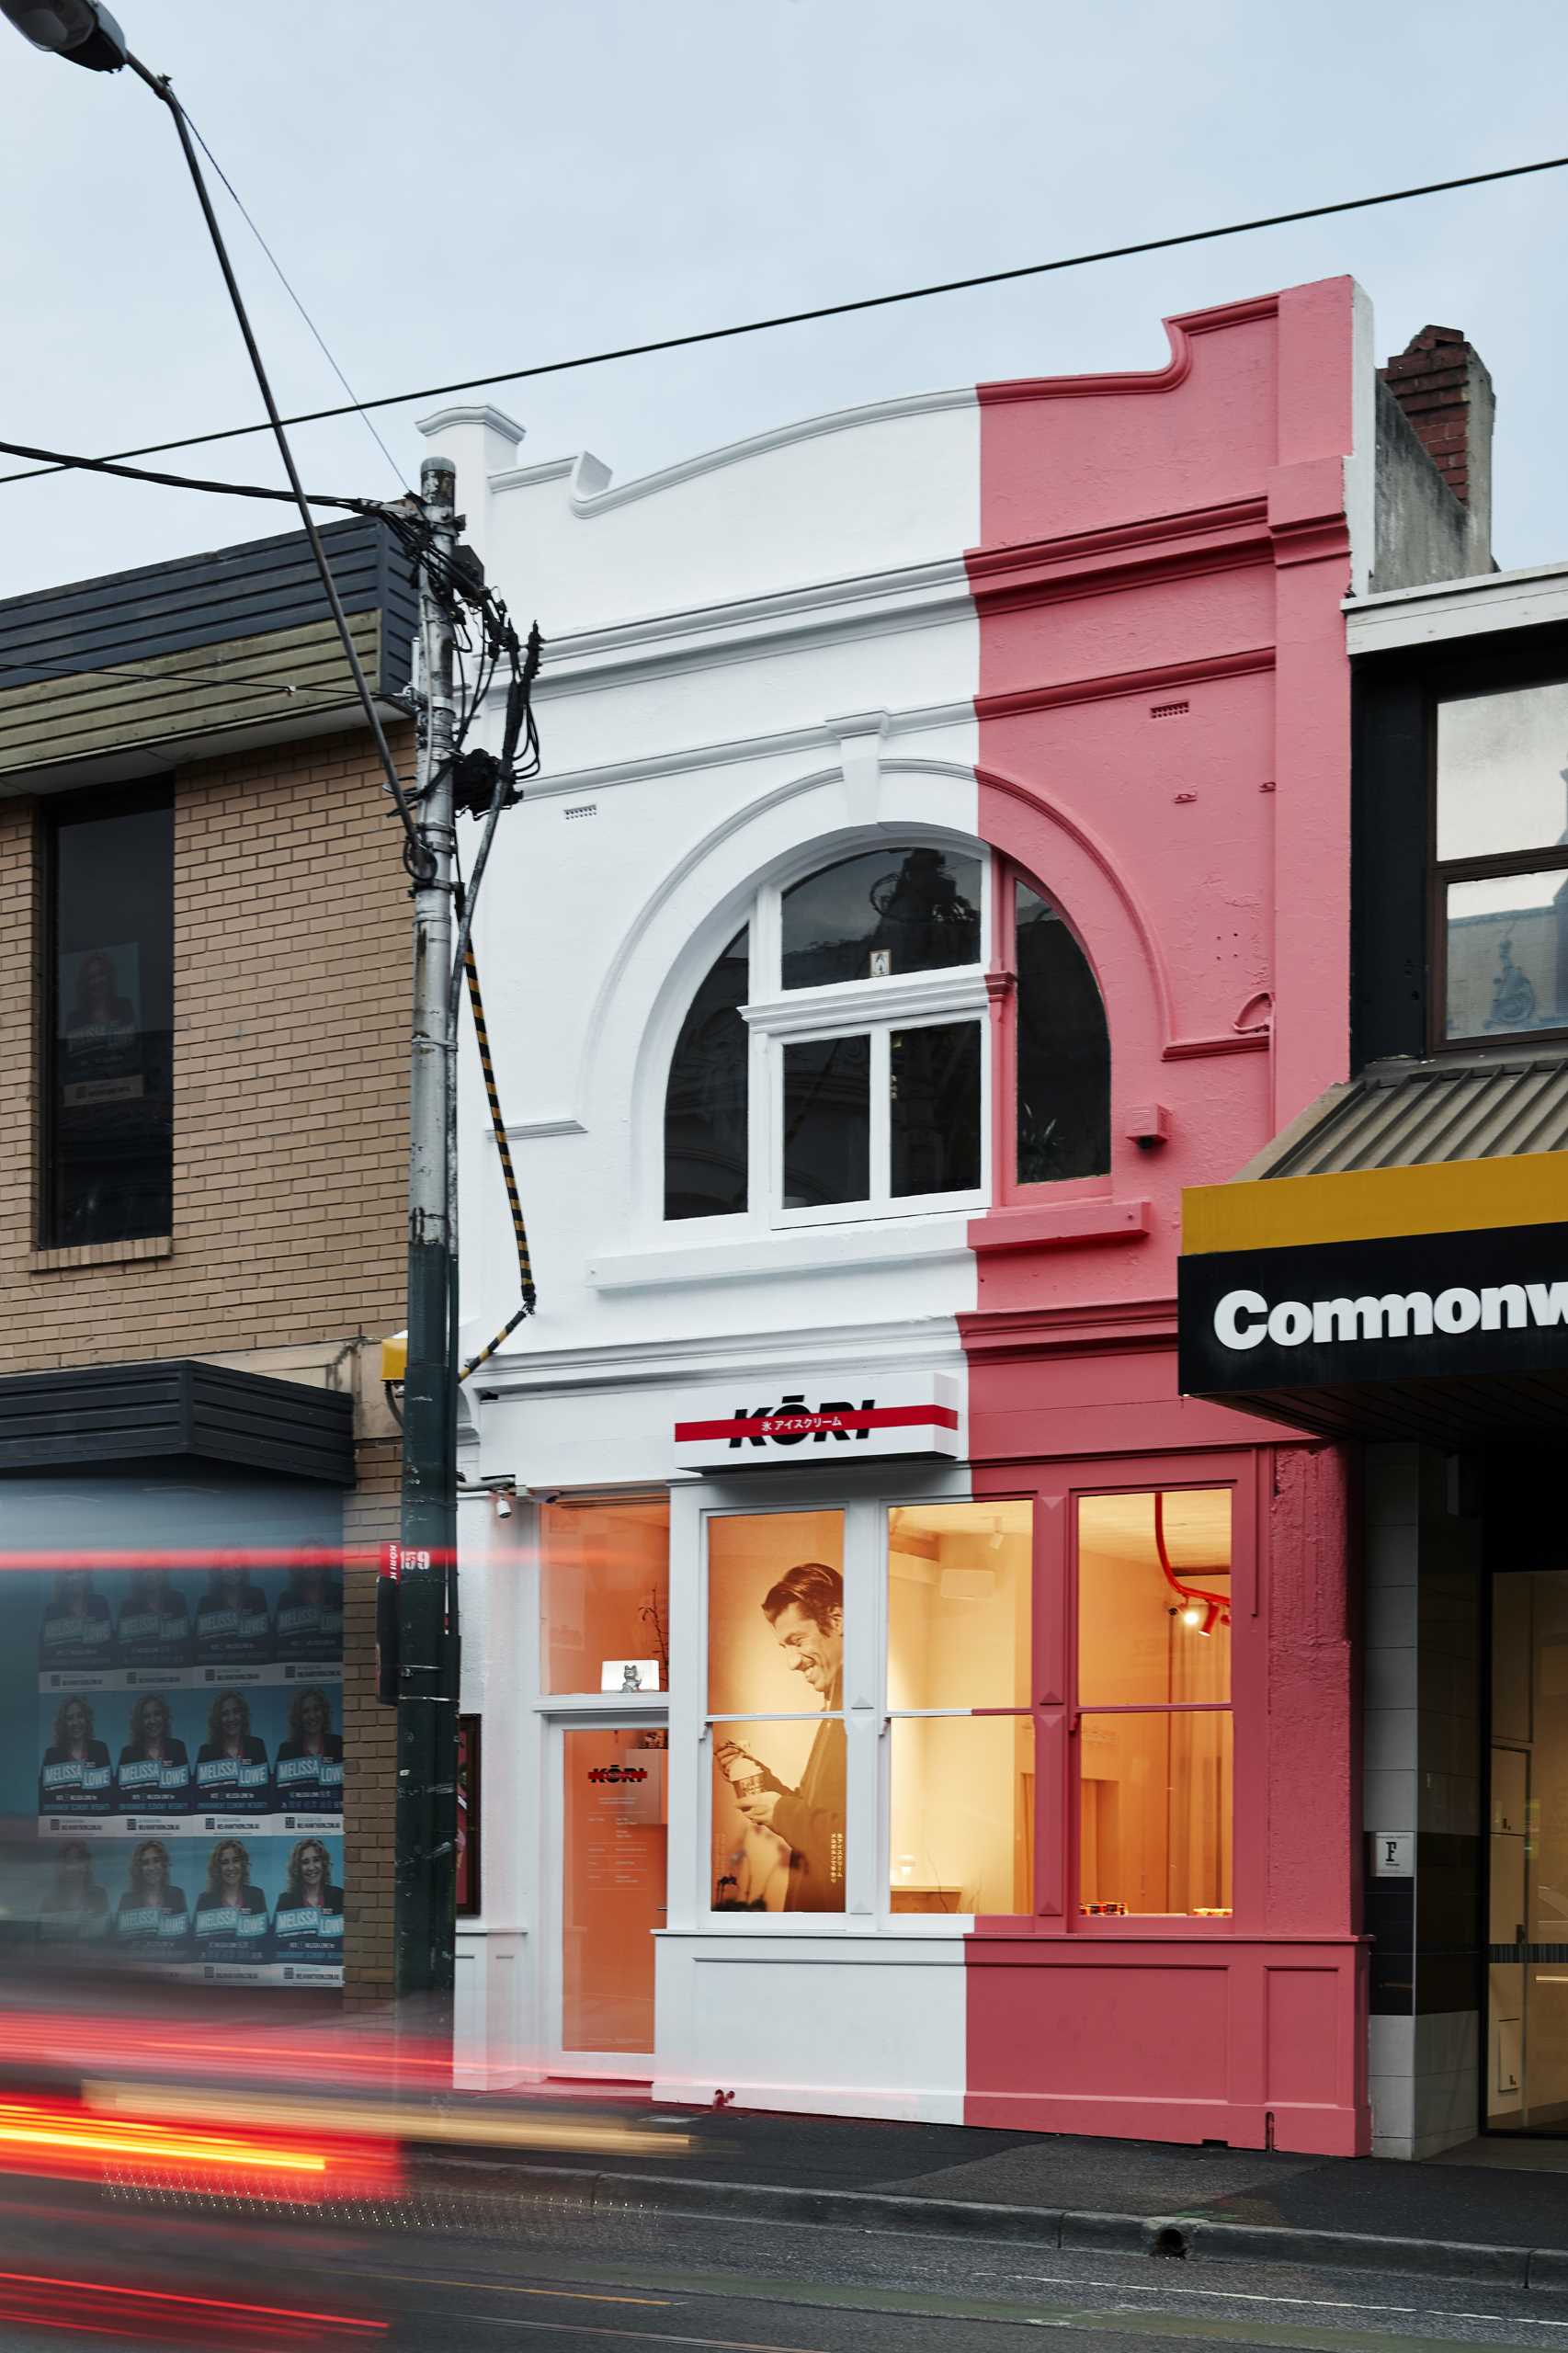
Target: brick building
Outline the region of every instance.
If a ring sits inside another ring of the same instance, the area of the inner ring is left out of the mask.
[[[409,922],[406,881],[375,755],[301,533],[9,600],[0,607],[0,1546],[43,1549],[66,1574],[10,1577],[0,1594],[14,1692],[0,1738],[0,1808],[54,1889],[56,1934],[156,1927],[161,1956],[194,1973],[286,1976],[373,2000],[390,1992],[392,1716],[375,1703],[371,1581],[276,1563],[253,1570],[249,1602],[219,1608],[214,1552],[320,1553],[396,1532],[398,1442],[379,1383],[379,1342],[403,1321]],[[406,568],[381,526],[350,521],[324,534],[360,654],[401,756],[413,764],[407,700],[415,604]],[[264,1927],[244,1949],[202,1938],[199,1881],[221,1833],[244,1851]],[[324,1849],[328,1953],[279,1928],[300,1848]],[[202,1721],[226,1700],[267,1760],[230,1786]],[[107,1559],[127,1549],[169,1553],[168,1604],[150,1608],[146,1578]],[[160,1763],[131,1758],[147,1706],[164,1710]],[[64,1758],[58,1723],[80,1730],[84,1712],[98,1720],[82,1758]],[[303,1743],[293,1717],[315,1694],[324,1732]],[[150,1873],[185,1904],[142,1904]]]

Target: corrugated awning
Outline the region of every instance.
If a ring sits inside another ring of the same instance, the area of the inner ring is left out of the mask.
[[[1489,1058],[1374,1063],[1358,1078],[1321,1097],[1243,1173],[1243,1177],[1275,1178],[1568,1151],[1568,1063],[1561,1057]]]

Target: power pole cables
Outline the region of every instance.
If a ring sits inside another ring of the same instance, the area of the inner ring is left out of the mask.
[[[398,1664],[394,1983],[400,2001],[420,2001],[426,2033],[449,2042],[455,1956],[459,1642],[456,1549],[455,1233],[452,1139],[456,1081],[456,1012],[452,983],[454,937],[455,620],[450,577],[456,544],[455,479],[449,462],[432,457],[422,467],[420,502],[427,534],[418,570],[425,694],[414,805],[421,856],[412,862],[415,915],[413,1045],[409,1102],[408,1336],[403,1393],[402,1546],[397,1590]]]

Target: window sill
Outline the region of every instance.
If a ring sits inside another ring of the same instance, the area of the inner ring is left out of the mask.
[[[27,1264],[29,1273],[44,1273],[167,1259],[174,1254],[172,1235],[159,1235],[109,1243],[34,1250],[28,1253]]]
[[[590,1285],[602,1291],[792,1276],[912,1260],[967,1256],[976,1221],[960,1211],[903,1219],[875,1219],[767,1231],[722,1242],[698,1243],[597,1258],[586,1269]]]
[[[969,1222],[969,1245],[977,1254],[1060,1246],[1132,1242],[1145,1238],[1153,1229],[1152,1209],[1148,1199],[1102,1199],[1068,1201],[1052,1207],[1010,1206],[993,1211]]]

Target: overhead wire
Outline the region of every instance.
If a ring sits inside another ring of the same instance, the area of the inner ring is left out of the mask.
[[[297,426],[618,362],[1053,274],[1568,168],[1566,154],[1192,230],[784,313],[489,373],[290,415],[278,423]],[[119,460],[244,438],[273,429],[270,420],[180,437],[111,453]],[[55,469],[47,466],[0,476],[0,484],[38,478]]]
[[[125,63],[165,105],[172,119],[255,379],[310,548],[316,570],[403,835],[403,861],[415,881],[427,879],[434,867],[431,853],[420,835],[376,705],[293,454],[184,110],[168,77],[156,74],[126,49]]]
[[[397,460],[369,415],[365,415],[353,388],[273,250],[187,108],[185,117],[196,140],[260,248],[348,399],[362,416],[365,426],[403,491],[413,497],[414,489]]]
[[[49,464],[42,472],[83,471],[142,482],[155,485],[297,506],[293,490],[145,469],[116,460],[53,450],[8,440],[0,440],[0,452],[48,459]],[[311,505],[335,507],[362,515],[380,515],[384,509],[376,502],[361,498],[304,493]],[[27,479],[23,476],[0,479]]]

